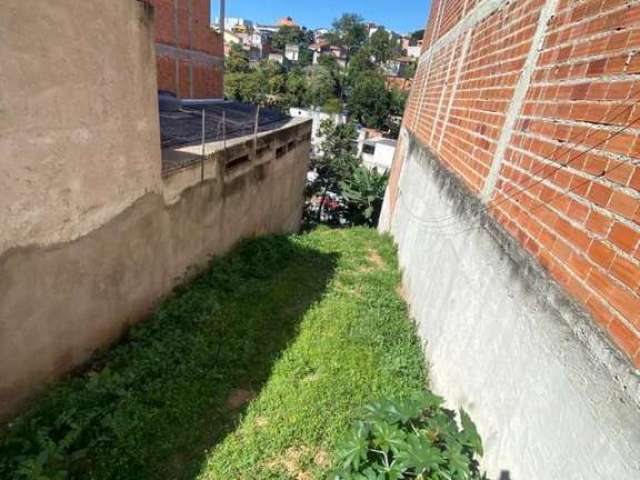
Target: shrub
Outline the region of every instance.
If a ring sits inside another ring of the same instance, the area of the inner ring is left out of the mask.
[[[356,422],[351,432],[338,447],[339,464],[337,471],[332,474],[332,480],[390,480],[411,479],[434,480],[479,480],[487,478],[479,472],[477,456],[482,454],[482,443],[475,426],[465,411],[460,409],[460,427],[456,420],[456,413],[442,407],[443,399],[428,392],[406,399],[394,401],[388,400],[373,403],[365,407],[363,420]]]

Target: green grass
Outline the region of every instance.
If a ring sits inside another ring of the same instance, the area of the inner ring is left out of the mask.
[[[245,242],[224,258],[215,260],[209,270],[161,304],[151,319],[133,328],[124,341],[97,359],[89,370],[57,384],[0,436],[0,478],[193,479],[299,479],[322,478],[332,466],[334,448],[364,403],[380,397],[409,395],[424,388],[427,380],[419,342],[397,290],[400,278],[392,241],[370,229],[319,230],[300,236],[262,238]]]

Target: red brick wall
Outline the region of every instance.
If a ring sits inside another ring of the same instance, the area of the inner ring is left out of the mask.
[[[640,367],[640,101],[640,3],[627,0],[560,0],[544,33],[543,49],[538,56],[524,100],[520,108],[499,170],[496,185],[487,198],[489,211],[591,315],[636,367]],[[443,164],[466,183],[471,191],[481,196],[495,158],[499,139],[543,9],[544,0],[518,0],[505,5],[471,27],[468,51],[464,52],[466,30],[419,65],[405,114],[404,127],[437,154]],[[425,36],[425,54],[478,3],[472,0],[434,0]],[[392,179],[392,195],[396,185],[397,173]]]
[[[158,89],[173,91],[181,97],[208,98],[222,97],[223,93],[223,44],[221,36],[210,29],[210,0],[149,0],[155,8],[156,43],[161,46],[172,47],[157,51]]]

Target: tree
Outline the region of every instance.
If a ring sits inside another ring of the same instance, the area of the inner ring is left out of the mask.
[[[376,63],[380,65],[386,62],[392,58],[394,45],[391,40],[391,35],[384,28],[380,28],[373,33],[368,43],[371,54],[375,59]]]
[[[402,116],[404,112],[405,107],[408,96],[408,94],[396,88],[392,88],[389,97],[390,101],[389,110],[390,115],[397,116]]]
[[[247,73],[250,69],[250,63],[248,54],[244,50],[240,44],[233,43],[230,48],[230,52],[225,64],[226,72],[231,73]]]
[[[300,46],[298,65],[304,67],[312,65],[313,61],[313,51],[306,45]]]
[[[340,99],[336,97],[332,97],[327,100],[321,109],[326,113],[333,114],[340,114],[343,110],[343,105]]]
[[[244,102],[262,104],[264,101],[266,93],[263,85],[261,76],[258,71],[254,70],[246,73],[231,73],[225,76],[225,97]]]
[[[331,71],[322,65],[314,65],[307,68],[307,89],[306,103],[315,106],[323,106],[330,98],[334,98],[336,95],[336,81]]]
[[[386,121],[389,114],[390,104],[390,96],[387,90],[384,78],[378,74],[371,74],[358,77],[352,90],[348,103],[348,109],[351,115],[366,127],[381,129],[385,127]]]
[[[294,27],[287,25],[282,25],[274,34],[272,38],[272,45],[275,49],[284,50],[287,44],[292,44],[301,45],[308,44],[306,34],[298,27]]]
[[[413,78],[415,76],[417,65],[418,64],[414,61],[407,65],[407,67],[402,70],[400,75],[402,78],[409,79]]]
[[[342,182],[351,175],[358,162],[356,155],[355,141],[357,137],[357,129],[354,123],[338,124],[329,119],[321,122],[320,130],[322,155],[318,158],[314,158],[312,164],[318,175],[316,181],[310,186],[310,196],[319,196],[320,204],[316,216],[317,223],[321,220],[328,193],[339,195]]]
[[[286,76],[286,85],[285,104],[290,107],[304,107],[308,105],[307,97],[308,87],[307,77],[304,71],[298,68],[295,68]]]
[[[358,135],[357,126],[353,123],[336,124],[331,120],[322,120],[320,127],[320,136],[323,140],[321,146],[324,156],[330,160],[349,154],[355,154],[356,151],[355,144]]]
[[[366,46],[356,52],[351,59],[347,67],[346,82],[353,89],[361,77],[369,75],[378,75],[378,69],[375,64],[371,61],[372,55],[371,50]]]
[[[420,29],[413,32],[410,36],[411,41],[416,42],[423,39],[425,31],[424,29]]]
[[[346,13],[333,22],[333,31],[329,33],[329,38],[332,43],[344,47],[347,51],[347,60],[356,51],[364,45],[367,39],[367,32],[366,27],[361,16],[353,13]]]

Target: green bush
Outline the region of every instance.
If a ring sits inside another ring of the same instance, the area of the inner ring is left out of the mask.
[[[456,420],[456,413],[442,407],[443,399],[428,392],[406,399],[394,401],[386,400],[365,406],[363,420],[357,422],[350,433],[338,448],[339,466],[331,478],[335,480],[390,480],[411,479],[434,480],[479,480],[487,478],[479,472],[477,456],[482,455],[482,443],[475,426],[464,410],[460,409],[460,427]]]

